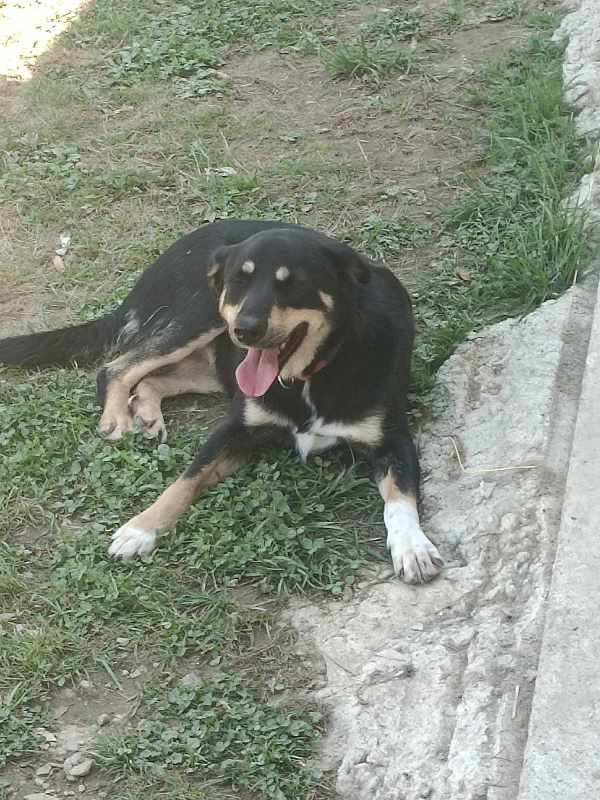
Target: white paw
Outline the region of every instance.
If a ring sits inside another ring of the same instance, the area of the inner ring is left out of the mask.
[[[422,583],[432,580],[440,571],[443,561],[436,547],[430,542],[421,529],[416,504],[404,500],[398,500],[386,503],[384,511],[384,519],[388,533],[387,546],[390,551],[394,567],[395,573],[409,583]]]
[[[98,425],[98,430],[99,434],[108,440],[115,441],[121,439],[124,435],[133,431],[133,418],[128,414],[120,414],[120,415],[108,417],[104,415],[101,418]]]
[[[406,582],[412,584],[428,582],[438,575],[444,562],[437,549],[420,530],[420,536],[415,536],[411,533],[388,535],[387,545],[392,558],[395,573]]]
[[[108,551],[110,556],[114,558],[127,560],[137,556],[144,556],[149,554],[155,549],[157,537],[155,533],[138,528],[128,523],[117,530],[112,536],[112,542]]]

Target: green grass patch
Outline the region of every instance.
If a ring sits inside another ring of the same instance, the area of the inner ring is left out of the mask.
[[[415,379],[419,392],[430,386],[437,369],[470,330],[511,315],[525,314],[547,299],[557,296],[572,284],[589,253],[582,216],[566,206],[564,200],[589,165],[589,151],[576,132],[572,114],[563,101],[561,48],[544,37],[533,37],[525,50],[514,52],[486,66],[479,84],[471,92],[471,102],[485,103],[489,116],[486,147],[480,174],[468,179],[462,200],[446,212],[445,240],[447,254],[438,270],[418,292],[416,311],[420,326],[415,358]]]
[[[335,595],[351,584],[366,558],[381,557],[370,541],[379,534],[379,502],[368,480],[356,470],[320,459],[307,468],[291,455],[258,462],[208,492],[150,559],[133,563],[111,562],[105,553],[111,531],[158,495],[190,461],[198,438],[206,438],[206,428],[173,432],[170,443],[154,447],[134,438],[112,445],[98,438],[94,429],[97,417],[92,376],[75,369],[25,375],[14,373],[0,384],[0,444],[6,456],[0,464],[0,483],[14,489],[1,495],[0,526],[7,531],[30,531],[31,545],[13,536],[0,555],[0,588],[5,616],[0,657],[0,691],[10,698],[10,725],[0,727],[0,751],[13,755],[31,748],[40,715],[30,710],[42,704],[54,688],[65,685],[84,670],[105,669],[108,662],[116,673],[124,655],[114,642],[126,637],[129,651],[139,648],[166,665],[189,655],[225,668],[231,659],[251,658],[251,644],[258,632],[265,637],[273,620],[273,597],[310,588]],[[244,582],[273,593],[267,605],[242,601],[235,589]]]
[[[405,217],[386,217],[371,213],[363,223],[351,231],[347,231],[346,235],[352,246],[376,260],[384,263],[398,260],[401,254],[408,250],[414,249],[422,244],[430,238],[430,232],[422,226]]]
[[[190,0],[186,4],[125,0],[116,5],[113,0],[96,0],[67,35],[67,41],[78,46],[90,46],[111,52],[105,70],[106,79],[116,85],[130,85],[142,81],[161,81],[174,83],[176,97],[191,97],[225,91],[228,87],[227,79],[219,69],[231,44],[248,43],[259,49],[272,46],[299,49],[303,52],[314,50],[322,39],[330,38],[334,30],[331,15],[352,4],[345,0],[258,0],[250,4],[239,0]]]
[[[364,36],[368,38],[380,38],[392,40],[419,38],[424,34],[425,22],[425,14],[418,6],[412,8],[382,8],[369,20],[361,26]]]
[[[312,710],[298,709],[275,702],[265,703],[259,699],[259,692],[250,688],[244,676],[230,673],[218,673],[193,687],[177,686],[165,693],[161,690],[145,699],[149,717],[141,722],[136,731],[126,735],[101,739],[97,745],[99,763],[118,775],[139,773],[148,778],[161,778],[174,768],[202,774],[201,784],[222,782],[235,788],[256,792],[262,797],[278,800],[307,797],[314,780],[307,767],[307,761],[312,754],[318,728],[322,721],[321,713]]]
[[[372,43],[365,38],[359,38],[348,41],[341,41],[332,49],[322,47],[321,52],[321,57],[329,74],[335,78],[364,78],[378,81],[395,72],[409,73],[414,69],[416,60],[413,54],[407,49],[383,39]]]

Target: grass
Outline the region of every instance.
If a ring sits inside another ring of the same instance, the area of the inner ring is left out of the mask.
[[[409,51],[389,43],[384,39],[380,39],[374,43],[370,43],[367,39],[360,38],[345,42],[341,42],[333,49],[322,48],[322,55],[325,65],[330,75],[335,78],[366,78],[378,81],[392,73],[400,71],[407,73],[411,71],[415,60]]]
[[[447,210],[445,232],[447,252],[433,280],[419,290],[416,308],[421,330],[415,357],[415,382],[421,393],[431,386],[437,370],[468,332],[507,316],[523,314],[569,288],[590,254],[584,230],[584,219],[563,202],[588,165],[589,152],[577,134],[571,114],[562,101],[562,48],[543,37],[533,37],[525,51],[512,53],[486,66],[479,85],[471,91],[470,101],[485,104],[489,117],[481,174],[469,178],[461,201]]]
[[[358,520],[371,517],[373,502],[367,481],[353,469],[329,469],[325,460],[308,469],[290,457],[261,463],[215,488],[164,543],[160,558],[142,564],[108,565],[105,552],[109,534],[120,521],[145,504],[182,470],[195,448],[194,437],[183,433],[155,449],[130,440],[114,447],[98,439],[93,429],[97,412],[88,376],[75,370],[57,370],[33,377],[24,375],[2,383],[0,398],[1,443],[7,455],[0,468],[0,482],[15,489],[3,495],[0,516],[1,528],[37,531],[32,545],[4,544],[0,582],[4,611],[10,614],[0,657],[0,691],[17,690],[8,706],[11,724],[0,728],[0,750],[5,756],[29,750],[39,715],[31,711],[46,699],[49,691],[66,683],[91,665],[118,664],[122,656],[114,643],[121,637],[167,664],[193,653],[220,662],[239,653],[258,633],[272,624],[273,612],[260,603],[247,605],[238,600],[235,588],[240,581],[257,583],[276,598],[294,590],[314,589],[339,595],[370,553],[368,530]]]
[[[177,685],[166,693],[162,691],[150,693],[146,700],[149,715],[138,727],[135,733],[103,738],[98,743],[98,759],[101,764],[118,775],[138,773],[151,778],[161,778],[175,767],[186,772],[202,773],[202,784],[214,781],[223,782],[237,789],[249,790],[271,800],[308,796],[312,781],[305,764],[313,752],[317,730],[323,720],[319,711],[289,707],[282,702],[266,704],[257,699],[258,692],[249,688],[244,678],[238,674],[217,673],[192,687]]]
[[[238,53],[277,49],[315,70],[323,57],[332,76],[367,78],[356,85],[335,82],[345,104],[377,116],[377,141],[409,143],[410,124],[428,111],[417,94],[404,91],[407,72],[424,89],[419,48],[441,23],[411,9],[378,10],[358,25],[355,38],[337,35],[337,14],[360,11],[360,4],[335,0],[207,1],[174,6],[165,2],[96,0],[63,39],[60,50],[19,94],[18,102],[0,123],[3,142],[0,190],[16,234],[6,238],[7,282],[44,284],[57,308],[90,318],[125,296],[139,271],[181,233],[205,221],[233,216],[294,220],[335,232],[369,255],[399,266],[434,251],[435,268],[417,280],[418,345],[415,355],[415,390],[423,401],[439,366],[469,331],[507,315],[523,313],[567,288],[585,261],[587,252],[581,221],[561,203],[584,168],[587,154],[561,101],[561,51],[545,37],[488,65],[460,99],[486,120],[479,156],[457,179],[459,200],[437,212],[434,191],[424,200],[430,216],[402,195],[396,178],[370,164],[355,142],[363,117],[345,123],[280,119],[276,113],[243,106],[227,69]],[[311,765],[311,754],[325,724],[317,709],[296,706],[307,668],[292,652],[291,635],[277,614],[289,593],[315,592],[334,597],[348,593],[365,561],[381,558],[380,502],[360,470],[321,458],[306,468],[290,456],[267,457],[211,490],[150,558],[135,564],[112,564],[106,559],[107,534],[156,495],[184,466],[212,423],[204,409],[185,426],[170,418],[170,442],[157,448],[137,439],[111,445],[96,438],[97,410],[89,372],[57,369],[42,373],[0,372],[0,485],[0,527],[5,534],[1,552],[0,758],[14,760],[39,751],[38,726],[46,725],[54,691],[86,673],[100,673],[110,682],[140,662],[153,664],[139,713],[141,725],[96,742],[103,772],[125,779],[110,791],[117,799],[180,797],[184,800],[247,796],[295,800],[333,796]],[[47,262],[58,232],[73,232],[64,272],[53,272]],[[465,6],[451,3],[442,19],[447,38],[464,25]],[[201,682],[188,688],[179,681],[192,658]],[[520,14],[520,4],[494,3],[497,14]],[[527,25],[548,29],[551,18],[523,17]]]

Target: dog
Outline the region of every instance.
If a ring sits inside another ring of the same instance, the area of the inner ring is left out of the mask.
[[[156,546],[158,534],[173,525],[204,489],[222,480],[262,448],[276,443],[295,447],[302,460],[345,442],[366,458],[382,498],[388,546],[396,574],[409,583],[423,583],[437,576],[443,563],[438,550],[421,529],[417,506],[419,475],[418,457],[407,425],[406,408],[414,327],[409,294],[392,272],[328,236],[292,223],[234,220],[210,223],[179,239],[143,273],[120,307],[100,319],[64,329],[0,340],[0,362],[8,365],[39,366],[71,362],[74,358],[95,357],[110,350],[120,354],[98,371],[97,386],[103,409],[98,428],[101,435],[113,441],[138,428],[148,437],[166,438],[161,405],[163,398],[188,393],[224,392],[232,399],[229,414],[202,445],[187,470],[148,507],[113,533],[109,554],[119,560],[148,555]]]

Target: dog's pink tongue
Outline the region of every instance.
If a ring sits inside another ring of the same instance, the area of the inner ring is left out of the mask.
[[[264,395],[277,377],[279,368],[277,348],[262,349],[250,348],[246,356],[236,369],[236,377],[238,385],[243,393],[248,396],[257,397]]]

